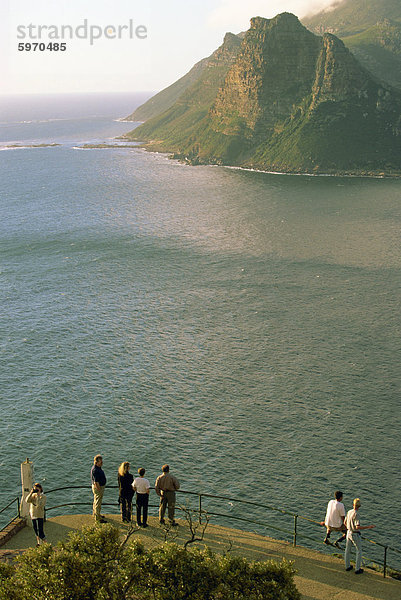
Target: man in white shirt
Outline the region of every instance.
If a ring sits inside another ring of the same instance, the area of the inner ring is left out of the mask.
[[[144,468],[138,469],[139,477],[135,478],[135,479],[132,485],[134,490],[136,493],[136,501],[137,523],[138,526],[146,528],[148,527],[147,521],[148,513],[148,507],[150,488],[150,484],[148,479],[144,478],[145,472]],[[141,519],[141,511],[143,511],[143,519]]]
[[[359,498],[353,500],[353,508],[347,514],[345,521],[347,529],[347,536],[346,548],[344,557],[345,561],[345,570],[350,572],[353,568],[350,563],[350,555],[352,544],[356,550],[355,571],[355,575],[361,574],[365,571],[361,568],[362,562],[362,545],[361,530],[372,529],[376,526],[373,525],[361,526],[358,511],[361,506],[361,502]]]
[[[344,523],[345,519],[345,508],[342,502],[343,494],[341,491],[335,491],[335,500],[330,500],[327,507],[325,521],[320,524],[326,526],[326,536],[324,540],[324,544],[331,544],[329,539],[332,531],[339,531],[344,533],[339,539],[334,542],[334,545],[338,547],[339,543],[346,539],[346,527]]]

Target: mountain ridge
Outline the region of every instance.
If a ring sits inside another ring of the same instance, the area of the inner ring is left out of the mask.
[[[373,74],[378,78],[389,83],[395,87],[401,89],[401,22],[392,21],[388,19],[383,19],[368,29],[358,34],[344,38],[344,42],[362,64]]]
[[[234,34],[228,31],[225,35],[222,45],[208,57],[202,59],[195,64],[185,75],[169,86],[153,96],[146,102],[135,110],[135,111],[123,120],[128,121],[145,121],[154,117],[160,114],[171,107],[187,89],[200,80],[215,63],[216,61],[221,60],[223,54],[227,59],[227,71],[229,66],[231,58],[235,56],[236,52],[241,44],[243,38],[243,34]]]
[[[320,12],[314,15],[305,17],[302,21],[310,30],[319,35],[326,32],[333,33],[342,39],[362,64],[378,78],[389,83],[401,90],[401,0],[344,0],[333,7]]]
[[[310,16],[307,16],[301,20],[310,30],[317,34],[332,33],[341,38],[357,34],[373,26],[378,22],[384,19],[388,19],[401,22],[401,5],[399,0],[343,0],[328,9],[319,12]]]

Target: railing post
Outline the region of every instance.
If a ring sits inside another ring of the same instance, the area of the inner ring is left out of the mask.
[[[296,547],[297,543],[297,525],[298,515],[294,515],[294,531],[293,546]]]
[[[25,500],[32,488],[33,482],[33,463],[27,458],[25,462],[21,464],[21,482],[22,486],[21,509],[21,513],[23,517],[29,517],[29,507]]]
[[[199,494],[199,524],[202,524],[202,494]]]
[[[20,502],[19,497],[16,497],[17,509],[18,518],[22,517],[21,516],[20,507]]]
[[[387,554],[388,546],[385,546],[384,549],[384,553],[383,574],[384,578],[386,578],[387,564]]]

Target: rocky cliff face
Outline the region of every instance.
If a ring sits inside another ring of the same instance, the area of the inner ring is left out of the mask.
[[[371,78],[369,74],[363,69],[350,52],[339,39],[333,35],[325,33],[320,44],[320,51],[315,70],[316,74],[315,80],[312,89],[312,98],[311,109],[315,108],[320,102],[324,102],[331,101],[336,102],[349,100],[354,96],[363,94]]]
[[[263,19],[259,17],[251,20],[251,28],[247,33],[239,56],[227,75],[224,86],[219,92],[211,112],[212,126],[215,130],[228,135],[239,132],[248,137],[267,135],[274,130],[275,124],[289,116],[295,103],[299,102],[310,89],[314,79],[316,61],[319,51],[319,39],[302,26],[293,14],[284,13],[271,20]]]
[[[254,18],[239,51],[217,87],[215,78],[212,85],[194,85],[185,92],[172,109],[163,115],[161,121],[153,120],[133,132],[135,139],[158,140],[156,148],[173,152],[193,162],[210,162],[240,165],[264,169],[292,171],[358,172],[401,171],[401,94],[389,86],[380,83],[366,71],[338,38],[330,34],[319,37],[307,30],[294,15],[284,13],[271,20]],[[209,104],[208,110],[194,118],[194,106]],[[202,101],[206,93],[207,103]]]
[[[375,121],[378,126],[382,125],[384,133],[391,130],[397,137],[400,133],[399,128],[401,116],[401,94],[389,86],[383,85],[372,77],[369,72],[362,68],[354,56],[339,39],[330,34],[324,34],[321,45],[321,49],[316,68],[316,77],[312,90],[312,98],[309,109],[310,113],[317,109],[320,104],[334,104],[346,113],[352,111],[355,118],[362,116],[365,121],[373,125]]]
[[[311,17],[303,19],[303,23],[312,31],[317,34],[332,33],[341,38],[361,63],[366,68],[379,79],[401,89],[401,0],[342,0],[334,9],[323,11]]]

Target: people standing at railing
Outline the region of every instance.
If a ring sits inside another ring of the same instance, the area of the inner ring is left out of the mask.
[[[150,485],[149,480],[144,477],[146,471],[143,467],[138,470],[139,477],[135,478],[133,485],[133,489],[136,493],[136,511],[137,525],[141,527],[147,528],[148,506],[149,501]]]
[[[168,515],[169,521],[172,526],[178,526],[174,519],[175,510],[176,490],[180,489],[180,484],[177,478],[170,474],[169,469],[169,465],[165,464],[162,468],[162,474],[156,479],[155,486],[155,491],[160,498],[159,517],[159,522],[164,525],[165,521],[164,518],[166,507],[168,507]]]
[[[46,541],[44,530],[44,513],[46,502],[46,496],[43,492],[43,489],[40,483],[35,483],[32,489],[26,498],[26,502],[30,504],[30,514],[34,531],[36,536],[37,546]]]
[[[132,501],[134,493],[132,485],[134,480],[133,475],[129,472],[130,466],[129,462],[126,461],[120,464],[118,471],[119,502],[121,506],[122,522],[131,522],[132,506]]]
[[[343,532],[343,535],[337,539],[334,543],[335,546],[339,547],[339,543],[346,539],[346,527],[344,523],[346,514],[344,504],[342,503],[343,495],[342,491],[335,491],[335,499],[330,500],[327,506],[325,521],[321,522],[321,525],[325,526],[327,531],[324,541],[325,544],[331,544],[329,539],[332,531],[336,531]]]
[[[92,490],[94,498],[93,501],[93,515],[96,522],[104,523],[107,522],[105,518],[101,513],[101,506],[105,488],[106,484],[106,477],[104,472],[102,468],[103,463],[103,459],[101,455],[96,455],[94,458],[94,464],[91,470]]]
[[[347,538],[345,553],[345,563],[346,571],[350,571],[354,568],[350,564],[350,555],[352,544],[356,549],[355,574],[361,574],[365,571],[361,568],[362,560],[362,547],[361,530],[372,529],[376,526],[373,525],[361,526],[358,511],[361,506],[361,502],[359,498],[353,499],[353,509],[348,511],[345,522],[347,529],[346,539]]]

